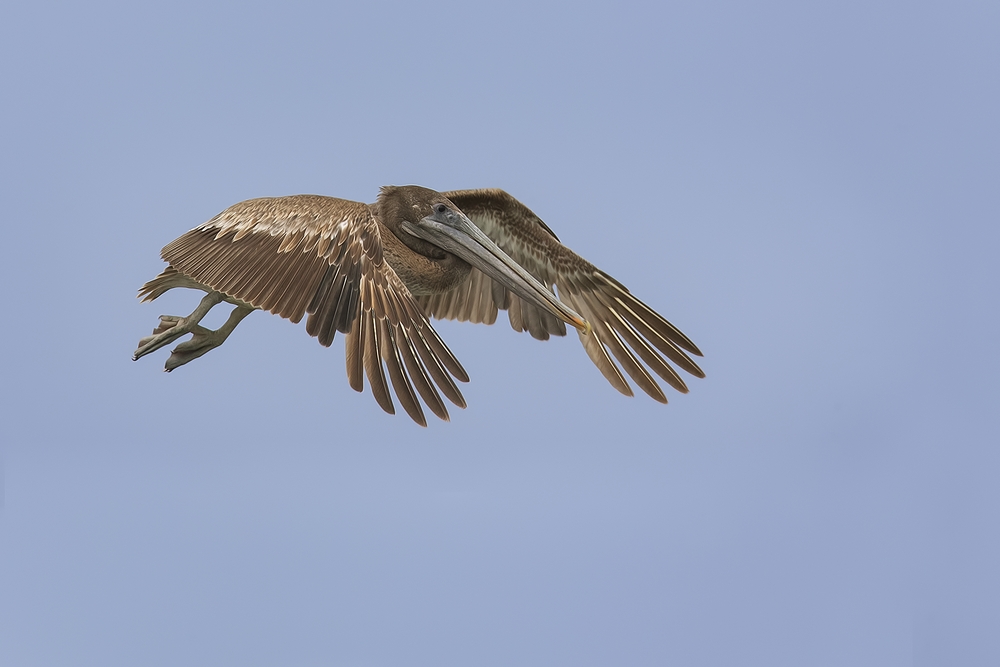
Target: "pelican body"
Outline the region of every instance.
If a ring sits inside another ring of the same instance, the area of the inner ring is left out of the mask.
[[[163,316],[152,335],[142,339],[133,356],[134,361],[190,333],[192,338],[176,346],[164,366],[168,372],[221,345],[243,319],[254,310],[265,310],[298,323],[306,316],[306,331],[327,347],[339,331],[344,334],[350,387],[362,392],[366,375],[376,401],[388,414],[395,412],[388,385],[414,422],[427,426],[420,400],[440,419],[450,419],[440,392],[459,408],[467,406],[454,380],[468,382],[468,375],[431,325],[430,317],[494,324],[499,310],[507,310],[512,328],[542,340],[567,334],[566,323],[577,329],[587,354],[614,387],[628,396],[633,393],[621,369],[654,400],[668,402],[650,370],[680,392],[689,390],[667,359],[695,377],[705,376],[688,355],[702,354],[683,333],[635,297],[621,284],[561,244],[553,232],[523,204],[502,190],[486,189],[440,192],[417,186],[386,186],[373,205],[310,194],[239,202],[164,247],[161,254],[169,267],[141,288],[138,297],[147,302],[176,287],[199,289],[208,293],[189,317]],[[213,332],[198,323],[213,307],[224,301],[235,306],[226,323]]]

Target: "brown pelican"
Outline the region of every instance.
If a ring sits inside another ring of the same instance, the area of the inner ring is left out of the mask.
[[[139,290],[139,298],[149,302],[175,286],[208,292],[189,317],[163,316],[152,335],[142,339],[133,356],[134,361],[190,333],[193,337],[175,347],[164,368],[168,372],[221,345],[244,317],[260,308],[298,323],[307,314],[306,331],[328,347],[338,331],[346,335],[347,376],[352,389],[362,392],[366,374],[376,401],[386,412],[395,414],[388,384],[414,422],[427,425],[418,396],[443,421],[450,417],[437,389],[458,407],[467,405],[453,380],[468,382],[468,375],[428,321],[435,318],[493,324],[499,310],[507,310],[511,326],[541,340],[566,334],[565,323],[575,327],[588,355],[615,389],[631,397],[633,392],[613,357],[640,388],[657,401],[668,402],[649,369],[681,393],[689,390],[665,358],[697,378],[705,375],[686,353],[702,354],[683,333],[630,293],[626,287],[561,244],[549,227],[518,200],[498,188],[439,193],[419,186],[387,186],[373,205],[316,195],[252,199],[234,205],[167,245],[160,254],[169,267]],[[213,331],[198,324],[211,308],[224,301],[236,306],[225,324]]]

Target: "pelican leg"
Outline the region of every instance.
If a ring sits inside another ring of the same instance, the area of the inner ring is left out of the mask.
[[[139,346],[132,356],[134,361],[172,342],[178,338],[193,331],[200,321],[212,308],[223,300],[223,295],[218,292],[209,292],[201,301],[196,309],[188,316],[183,318],[175,316],[164,315],[160,317],[160,323],[150,336],[145,337],[139,341]]]
[[[237,306],[231,313],[226,322],[218,329],[213,331],[199,325],[195,326],[192,330],[193,335],[192,339],[181,343],[173,350],[165,365],[164,371],[168,372],[201,356],[213,349],[223,344],[228,337],[240,322],[248,315],[253,312],[254,308],[247,306]]]

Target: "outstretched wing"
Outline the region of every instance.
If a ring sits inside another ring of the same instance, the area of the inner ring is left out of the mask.
[[[476,189],[443,193],[512,258],[544,284],[555,289],[559,298],[591,323],[593,330],[590,335],[580,332],[580,338],[588,355],[612,385],[626,395],[632,395],[632,390],[612,356],[630,377],[652,398],[665,403],[667,399],[649,370],[681,392],[688,392],[686,384],[667,360],[696,377],[705,375],[687,354],[701,356],[701,352],[682,332],[630,293],[626,287],[563,245],[545,223],[514,197],[499,189]],[[447,293],[415,297],[430,317],[493,324],[499,309],[507,309],[512,327],[518,331],[527,331],[535,338],[545,340],[551,335],[566,335],[565,324],[546,312],[519,298],[474,268],[466,281]]]
[[[325,346],[331,345],[337,330],[346,334],[347,373],[351,387],[362,392],[365,372],[377,402],[386,412],[394,413],[385,371],[402,406],[417,423],[427,425],[417,395],[443,420],[449,417],[435,385],[455,404],[465,408],[465,402],[451,376],[463,382],[469,381],[465,371],[428,322],[418,303],[384,258],[380,229],[366,204],[311,194],[287,197],[253,199],[235,205],[164,247],[162,257],[178,272],[233,299],[298,322],[308,313],[306,331]]]

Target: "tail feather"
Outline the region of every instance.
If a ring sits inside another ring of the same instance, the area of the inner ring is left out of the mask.
[[[169,266],[154,279],[147,282],[140,288],[138,296],[142,302],[148,302],[154,300],[170,289],[180,287],[195,288],[210,291],[199,283],[180,273],[173,266]]]

